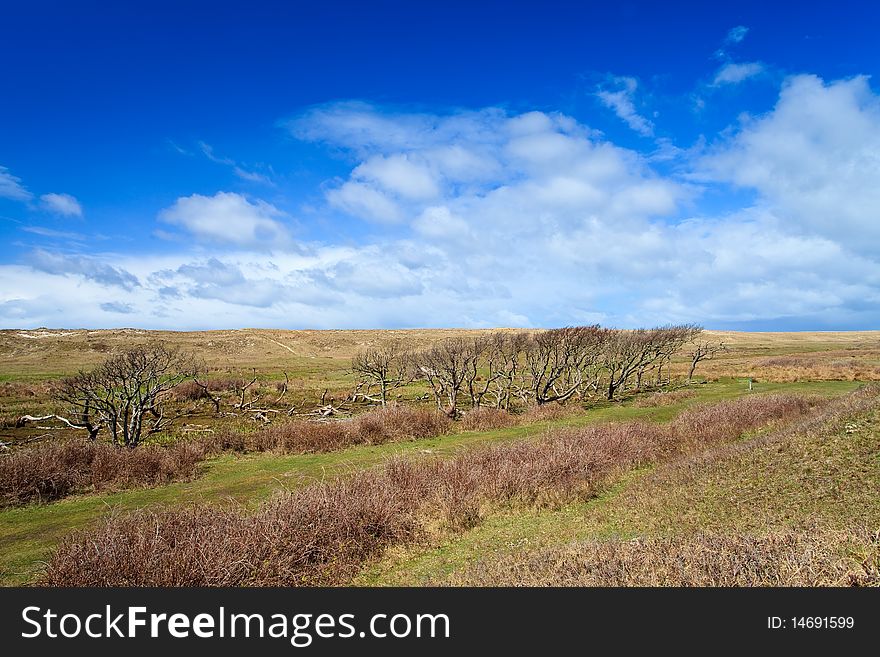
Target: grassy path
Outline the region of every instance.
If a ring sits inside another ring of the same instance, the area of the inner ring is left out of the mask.
[[[41,563],[65,534],[74,529],[84,527],[108,513],[132,510],[150,505],[198,502],[256,504],[277,490],[302,485],[357,469],[372,467],[397,454],[446,454],[499,441],[523,439],[538,435],[552,425],[545,422],[486,432],[468,432],[422,440],[373,446],[360,446],[333,453],[282,456],[270,454],[243,456],[223,456],[205,463],[203,474],[196,479],[155,488],[76,496],[47,505],[33,505],[0,512],[0,584],[13,585],[26,582],[41,568]],[[748,394],[746,386],[742,381],[727,381],[719,383],[694,387],[697,395],[675,405],[651,408],[638,408],[625,404],[610,405],[552,423],[553,427],[628,420],[668,421],[692,403],[716,401]],[[858,387],[858,382],[834,382],[785,384],[762,384],[755,392],[806,392],[831,395],[842,394]]]

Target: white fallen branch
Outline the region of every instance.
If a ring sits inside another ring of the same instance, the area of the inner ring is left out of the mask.
[[[24,427],[27,423],[36,422],[54,419],[61,421],[70,428],[75,429],[88,429],[87,425],[73,423],[68,419],[56,414],[49,414],[51,415],[39,416],[26,415],[19,418],[16,423],[16,428]],[[37,427],[44,429],[57,429],[60,427]]]

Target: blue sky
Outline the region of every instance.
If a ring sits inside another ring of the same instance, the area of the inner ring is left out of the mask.
[[[0,257],[0,327],[337,328],[436,326],[548,326],[590,322],[629,327],[690,320],[712,328],[767,330],[870,329],[880,321],[880,105],[873,77],[880,62],[875,32],[880,9],[870,3],[728,3],[404,3],[153,3],[0,2],[0,229],[5,246]]]

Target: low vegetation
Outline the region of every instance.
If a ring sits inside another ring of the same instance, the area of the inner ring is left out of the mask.
[[[253,431],[225,430],[175,441],[167,445],[153,444],[133,449],[122,449],[103,442],[74,439],[64,442],[45,442],[0,458],[0,506],[13,506],[36,502],[47,503],[75,493],[141,486],[153,486],[189,478],[197,473],[199,463],[205,459],[226,452],[273,452],[279,454],[295,454],[333,451],[360,444],[380,444],[391,441],[417,439],[441,435],[449,431],[452,422],[445,414],[423,407],[390,406],[346,420],[320,422],[295,419]]]
[[[43,583],[332,584],[357,582],[467,584],[876,584],[877,508],[855,489],[876,490],[877,421],[852,420],[834,436],[796,418],[833,423],[877,393],[861,392],[817,411],[824,401],[767,396],[772,390],[835,396],[880,377],[879,334],[745,334],[706,332],[692,325],[628,331],[584,326],[547,330],[335,332],[229,331],[178,334],[137,331],[0,331],[0,508],[0,579],[6,584],[32,582],[61,540]],[[796,463],[802,468],[783,485],[778,479]],[[739,434],[761,428],[760,438],[737,441]],[[637,418],[664,423],[598,424]],[[766,431],[769,426],[795,422],[797,429]],[[746,395],[710,409],[703,403]]]
[[[880,533],[860,527],[843,530],[807,526],[758,536],[743,533],[725,534],[698,533],[684,536],[638,538],[629,540],[594,540],[546,550],[513,561],[484,561],[462,575],[453,576],[446,584],[474,586],[704,586],[880,586]]]
[[[65,442],[47,442],[0,458],[0,506],[16,506],[35,502],[47,503],[75,493],[138,486],[154,486],[193,476],[197,471],[197,466],[206,456],[206,447],[198,442],[178,442],[169,446],[148,445],[136,450],[120,449],[108,443],[73,439]]]
[[[504,586],[880,586],[880,500],[876,495],[880,481],[880,389],[866,388],[830,404],[821,414],[781,430],[694,454],[682,460],[673,461],[629,482],[618,494],[573,514],[581,539],[516,553],[487,553],[447,577],[428,578],[434,584]],[[542,528],[560,534],[570,533],[570,527]]]
[[[92,530],[68,536],[50,560],[41,582],[47,585],[74,586],[130,585],[249,586],[338,584],[348,581],[362,566],[388,546],[418,540],[437,522],[449,532],[477,524],[484,507],[500,504],[550,505],[593,494],[606,478],[618,470],[664,460],[736,438],[745,431],[795,418],[826,402],[810,398],[772,394],[690,409],[665,426],[630,423],[554,431],[539,440],[481,449],[449,459],[395,460],[382,469],[357,472],[344,478],[279,495],[255,512],[199,506],[174,510],[147,510],[111,518]]]

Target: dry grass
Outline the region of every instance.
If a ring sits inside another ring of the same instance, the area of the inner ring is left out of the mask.
[[[868,362],[865,357],[848,356],[837,353],[780,356],[762,359],[753,364],[748,374],[763,381],[778,382],[816,381],[822,380],[871,381],[880,381],[880,366]]]
[[[745,534],[732,535],[699,533],[686,536],[640,538],[627,541],[615,540],[581,542],[541,551],[522,560],[486,560],[447,581],[450,585],[481,586],[771,586],[880,586],[880,531],[856,528],[845,531],[814,527],[808,527],[756,536]]]
[[[59,586],[176,586],[276,586],[344,583],[386,547],[418,540],[438,524],[449,532],[477,524],[484,508],[500,504],[554,504],[590,495],[615,471],[677,456],[737,438],[743,432],[796,417],[825,402],[801,397],[778,395],[747,398],[688,410],[666,425],[631,423],[562,430],[539,440],[479,449],[450,459],[394,460],[382,469],[357,472],[350,477],[281,494],[252,514],[242,509],[218,511],[215,507],[195,507],[182,510],[146,510],[130,515],[113,517],[94,530],[76,533],[64,540],[49,562],[41,584]]]

